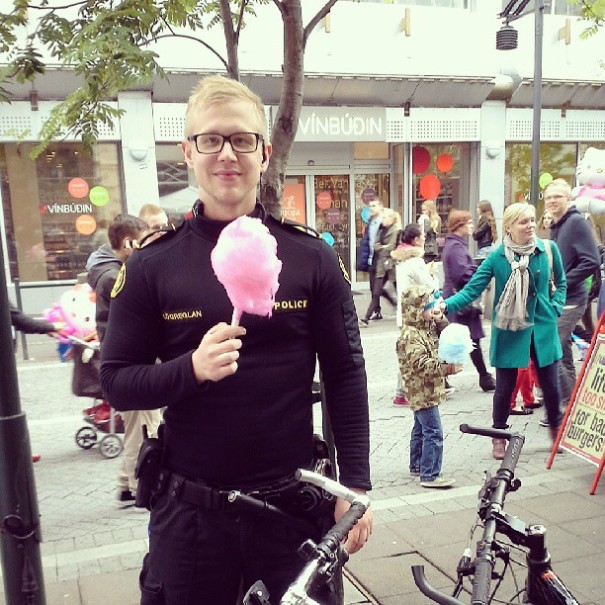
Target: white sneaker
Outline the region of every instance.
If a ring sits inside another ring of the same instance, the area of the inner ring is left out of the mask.
[[[440,475],[435,479],[431,481],[420,481],[420,485],[425,488],[430,488],[441,489],[448,488],[454,485],[456,481],[455,479],[447,479]]]

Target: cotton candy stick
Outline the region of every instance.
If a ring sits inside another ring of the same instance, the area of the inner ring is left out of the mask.
[[[211,263],[218,280],[222,283],[234,308],[231,325],[238,325],[243,312],[270,317],[273,310],[275,295],[279,286],[278,278],[283,264],[277,257],[277,242],[268,229],[259,219],[242,216],[232,222],[223,229],[211,254]]]

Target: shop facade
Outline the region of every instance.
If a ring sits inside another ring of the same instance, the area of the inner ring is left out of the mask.
[[[423,199],[435,199],[443,224],[442,238],[446,234],[447,214],[453,207],[474,212],[479,200],[490,199],[499,218],[506,204],[528,198],[531,157],[531,109],[508,108],[502,101],[486,101],[480,108],[414,108],[407,116],[404,108],[360,107],[303,107],[284,186],[283,209],[285,217],[312,226],[339,253],[352,278],[354,287],[366,287],[367,274],[355,271],[369,200],[376,198],[400,213],[404,224],[417,219]],[[119,212],[137,213],[143,203],[157,203],[176,216],[186,211],[196,199],[195,183],[183,160],[180,145],[185,105],[181,103],[152,103],[149,93],[126,93],[117,104],[128,109],[114,129],[106,131],[91,153],[74,141],[53,142],[35,161],[29,158],[34,141],[0,139],[0,192],[2,199],[1,237],[9,281],[48,287],[51,293],[41,299],[52,299],[58,286],[71,284],[84,269],[87,257],[104,240],[107,224]],[[589,146],[605,149],[605,112],[543,110],[540,173],[561,176],[574,185],[577,162]],[[7,110],[23,112],[27,103],[15,103]],[[277,108],[267,107],[269,125]],[[600,215],[596,220],[599,230],[605,228],[605,222]]]

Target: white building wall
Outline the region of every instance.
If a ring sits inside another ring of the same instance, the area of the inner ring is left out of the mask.
[[[151,94],[147,92],[123,92],[119,94],[119,108],[127,111],[120,119],[120,124],[122,135],[122,153],[123,171],[125,183],[125,197],[127,210],[129,214],[137,215],[141,207],[146,203],[158,204],[159,199],[155,147]]]

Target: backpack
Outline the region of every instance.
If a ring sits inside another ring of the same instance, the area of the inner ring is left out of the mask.
[[[588,300],[591,301],[598,297],[602,285],[602,281],[601,264],[599,266],[592,275],[588,277],[586,281],[588,293]]]
[[[543,241],[545,245],[545,250],[547,257],[549,268],[549,285],[551,297],[556,290],[555,279],[554,281],[553,261],[552,244],[551,240],[545,239]]]

